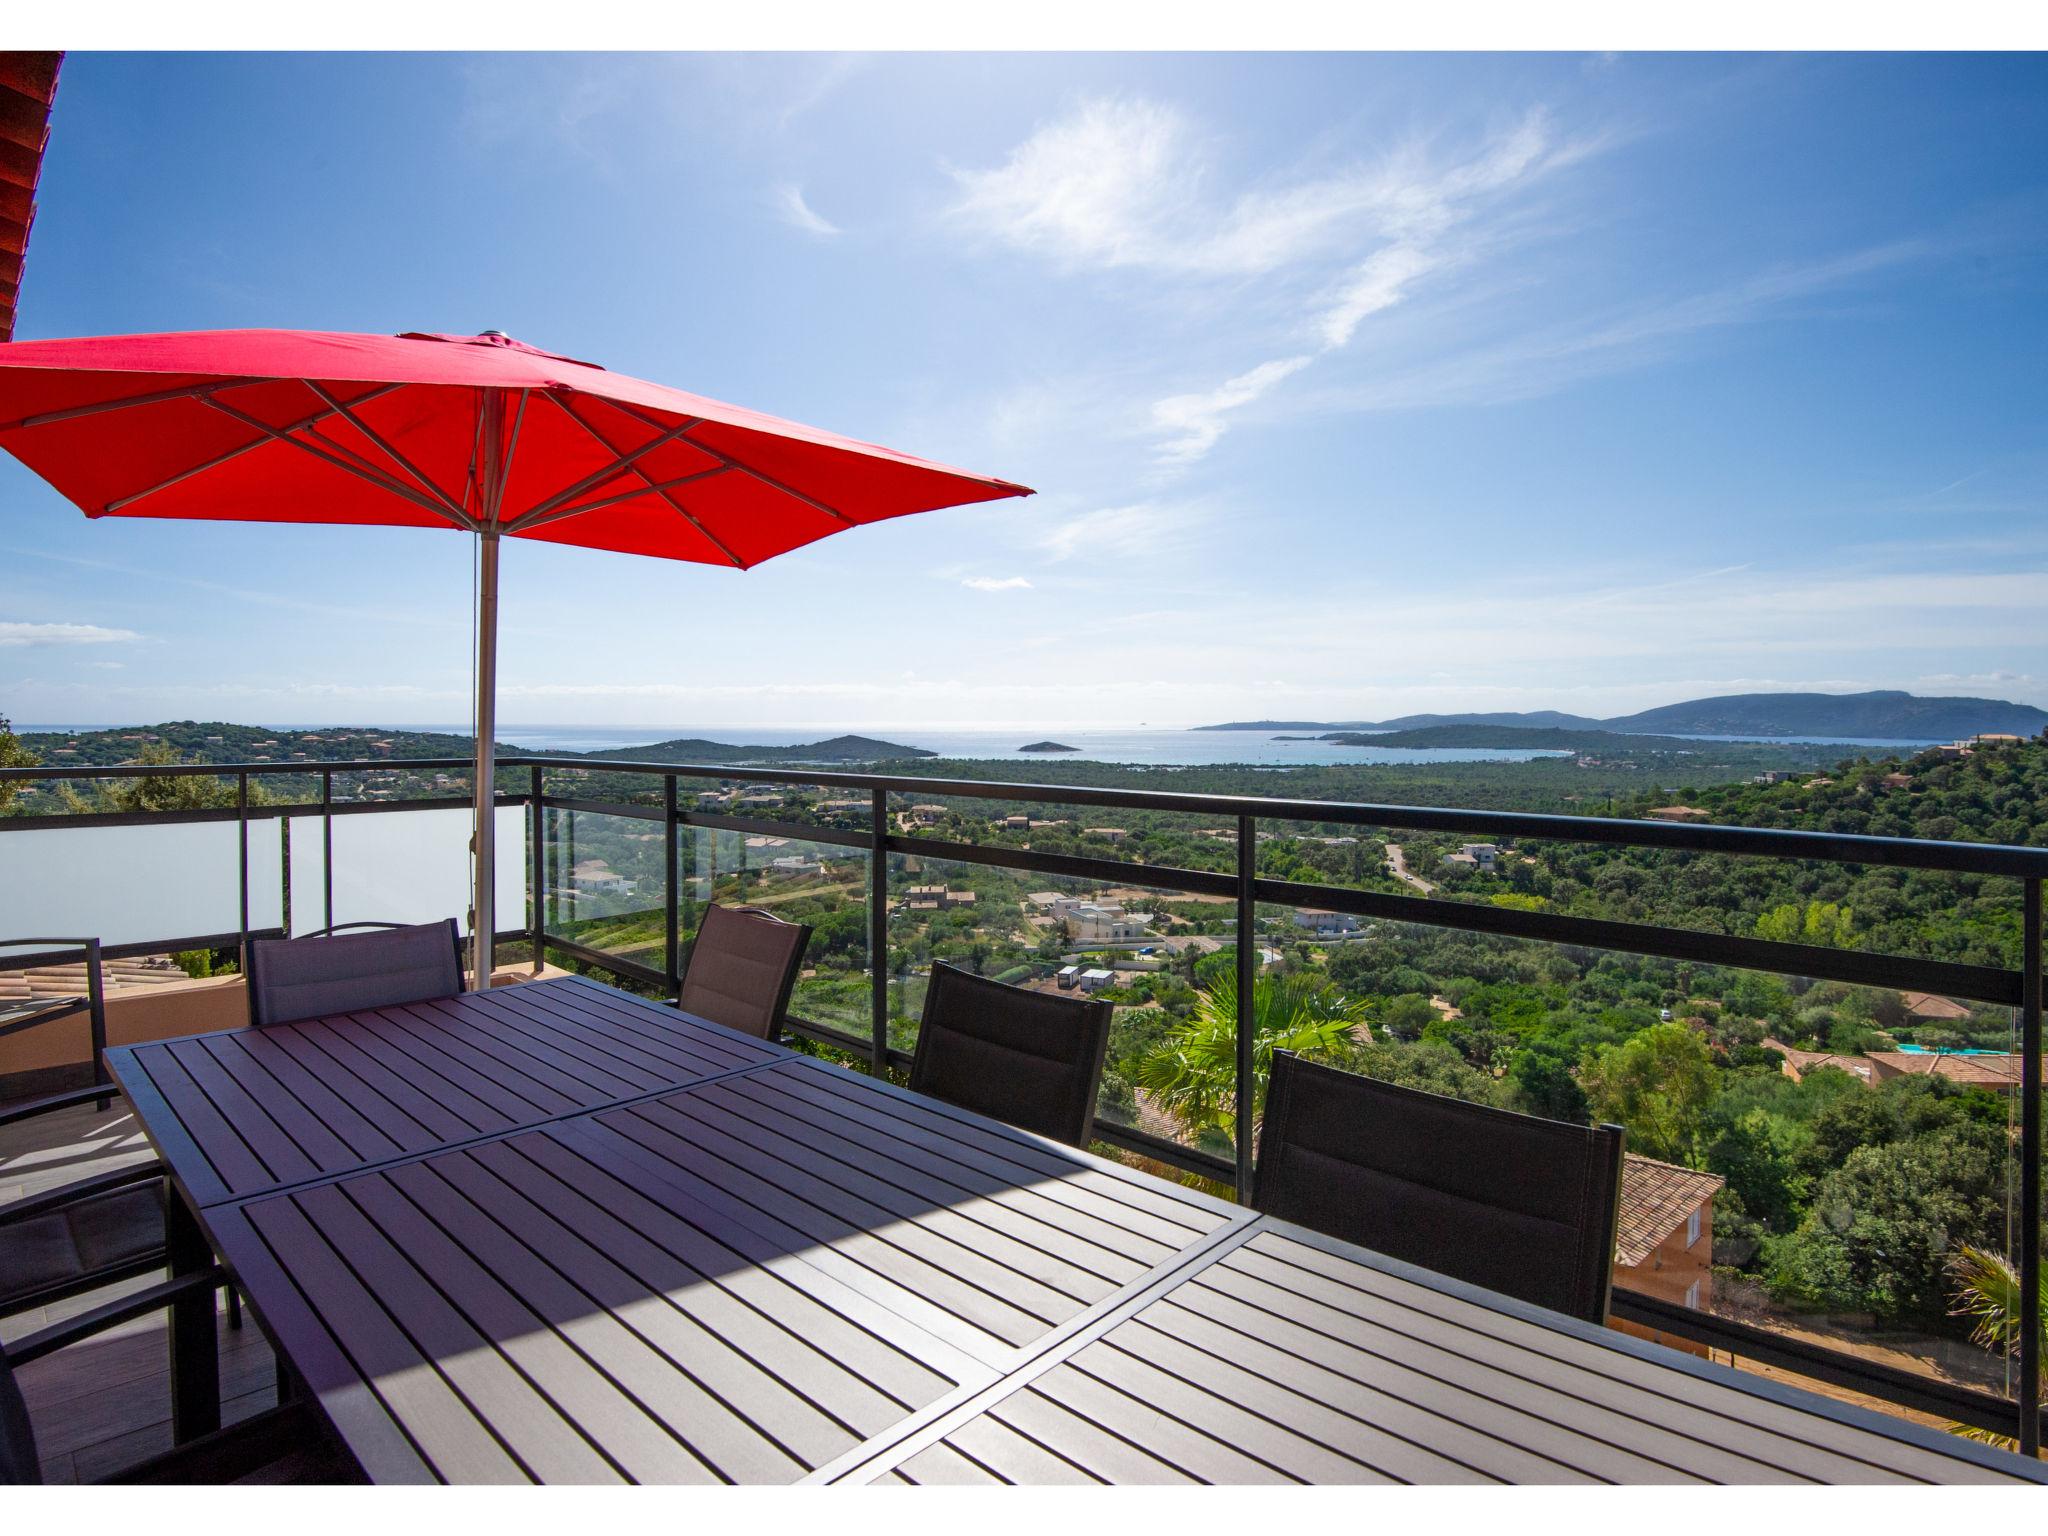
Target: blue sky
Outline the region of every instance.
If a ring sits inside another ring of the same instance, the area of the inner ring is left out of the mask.
[[[542,347],[1036,486],[1039,497],[906,519],[827,540],[745,574],[514,542],[505,553],[501,715],[512,722],[813,726],[1189,723],[1249,715],[1368,717],[1441,707],[1622,711],[1717,691],[1894,687],[2048,701],[2048,64],[2041,57],[1499,56],[76,56],[66,63],[23,295],[20,337],[247,326],[509,332]],[[11,459],[0,464],[0,710],[20,721],[452,722],[468,714],[470,549],[453,533],[88,521]]]

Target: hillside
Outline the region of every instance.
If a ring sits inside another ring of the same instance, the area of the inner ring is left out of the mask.
[[[2009,701],[1962,696],[1919,697],[1894,689],[1853,694],[1763,693],[1710,697],[1602,719],[1551,711],[1410,715],[1377,722],[1254,721],[1199,727],[1205,730],[1253,730],[1390,732],[1453,726],[1489,726],[1522,729],[1594,730],[1630,734],[1694,736],[1823,737],[1868,740],[1949,741],[1990,732],[2034,736],[2048,729],[2048,711]]]
[[[1587,752],[1666,752],[1697,753],[1704,744],[1696,740],[1664,736],[1624,734],[1607,731],[1598,726],[1572,727],[1532,727],[1492,724],[1438,724],[1418,728],[1365,733],[1343,731],[1326,733],[1316,739],[1340,745],[1411,749],[1456,748],[1582,751]]]
[[[844,735],[813,743],[785,746],[737,745],[700,739],[679,739],[631,749],[600,749],[589,753],[560,755],[630,761],[744,765],[799,764],[861,764],[934,758],[937,754],[927,750],[856,735]]]
[[[369,727],[324,727],[314,730],[242,725],[223,722],[171,721],[154,725],[94,731],[25,733],[18,739],[40,762],[52,766],[104,766],[133,762],[152,747],[169,747],[188,762],[225,763],[442,758],[466,758],[473,752],[473,738],[467,735]],[[500,756],[517,750],[500,742]]]
[[[1870,739],[1954,740],[1981,733],[2009,733],[2033,737],[2048,727],[2048,711],[2007,701],[1967,697],[1917,697],[1901,691],[1888,690],[1846,695],[1803,693],[1733,695],[1686,702],[1606,720],[1608,730],[1678,734],[1818,735]]]
[[[361,761],[469,757],[474,739],[468,735],[368,727],[324,727],[314,730],[239,725],[222,722],[174,721],[151,726],[65,733],[25,733],[18,739],[40,762],[53,766],[108,766],[133,762],[151,748],[170,747],[187,761],[210,763]],[[846,735],[808,744],[777,746],[724,743],[684,738],[644,747],[556,755],[649,761],[729,764],[816,763],[847,764],[933,757],[923,749],[860,736]],[[521,749],[500,741],[498,755],[516,754]]]

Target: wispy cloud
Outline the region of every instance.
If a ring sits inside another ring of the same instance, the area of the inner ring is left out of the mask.
[[[1187,465],[1205,456],[1225,432],[1227,414],[1251,403],[1314,360],[1311,356],[1302,355],[1265,362],[1209,391],[1169,397],[1154,403],[1151,423],[1165,437],[1156,450],[1161,461],[1174,466]]]
[[[1076,556],[1117,557],[1141,554],[1170,539],[1184,539],[1192,532],[1205,528],[1211,518],[1207,509],[1195,503],[1150,501],[1092,511],[1067,519],[1042,531],[1035,543],[1053,561],[1068,560]]]
[[[1065,268],[1141,268],[1181,281],[1272,277],[1306,288],[1307,298],[1292,300],[1296,329],[1312,344],[1239,371],[1216,387],[1167,395],[1151,408],[1157,462],[1170,471],[1191,465],[1212,450],[1228,429],[1229,418],[1326,353],[1348,346],[1367,319],[1401,303],[1419,282],[1472,261],[1483,243],[1483,217],[1498,201],[1548,171],[1590,154],[1597,140],[1567,138],[1538,110],[1459,155],[1408,143],[1366,163],[1227,193],[1214,190],[1219,178],[1201,133],[1169,105],[1138,99],[1099,99],[1037,128],[1001,165],[952,172],[959,192],[951,217],[979,238],[1040,255]]]
[[[1003,578],[981,576],[962,578],[961,585],[970,589],[985,592],[995,592],[1030,589],[1033,584],[1025,577],[1019,575]]]
[[[1644,365],[1687,336],[1754,323],[1789,312],[1799,303],[1940,253],[1927,241],[1901,241],[1865,248],[1814,262],[1776,265],[1737,281],[1558,322],[1504,339],[1468,346],[1447,345],[1423,363],[1377,371],[1368,383],[1343,386],[1307,403],[1314,409],[1359,411],[1501,403],[1537,397],[1583,380]]]
[[[823,217],[810,207],[800,186],[793,183],[784,183],[773,189],[773,201],[785,222],[793,227],[814,235],[830,237],[842,234],[842,229]]]
[[[133,630],[78,623],[0,621],[0,647],[97,645],[141,640],[142,636]]]

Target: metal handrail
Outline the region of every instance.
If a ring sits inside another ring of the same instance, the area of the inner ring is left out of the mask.
[[[909,1060],[887,1042],[887,859],[895,853],[1235,897],[1239,938],[1237,1125],[1252,1124],[1251,938],[1257,904],[1312,905],[1404,922],[1765,971],[1933,991],[2015,1006],[2022,1017],[2020,1295],[2038,1294],[2041,1240],[2042,892],[2048,877],[2048,848],[1550,814],[954,779],[820,769],[667,763],[518,753],[498,755],[497,766],[527,770],[526,788],[497,793],[493,803],[532,808],[531,925],[501,935],[533,942],[536,962],[550,947],[673,997],[679,968],[677,830],[686,827],[766,833],[865,849],[870,857],[871,1034],[865,1043],[839,1029],[791,1017],[790,1031],[832,1045],[864,1044],[877,1072]],[[1256,866],[1260,821],[1463,833],[2014,878],[2021,881],[2025,929],[2022,966],[2015,970],[1737,937],[1704,931],[1539,913],[1260,877]],[[668,825],[667,915],[661,971],[547,932],[541,850],[547,810],[624,816]],[[154,777],[212,777],[235,780],[236,805],[209,810],[0,816],[0,833],[76,826],[234,820],[239,835],[241,948],[250,940],[248,827],[251,820],[317,814],[323,823],[326,919],[332,924],[332,826],[335,815],[447,809],[456,799],[335,802],[336,774],[475,768],[470,758],[0,768],[0,783]],[[932,799],[1038,803],[1201,815],[1233,823],[1237,839],[1235,872],[1187,869],[892,833],[888,797],[893,793]],[[681,809],[675,792],[678,779],[754,782],[866,790],[870,825],[858,831]],[[1243,1137],[1234,1163],[1123,1128],[1098,1126],[1103,1139],[1249,1191],[1254,1150]],[[664,783],[660,805],[548,794],[550,769],[589,774],[654,775]],[[2028,1454],[2039,1451],[2041,1359],[2039,1331],[2022,1330],[2017,1439]],[[250,806],[249,785],[255,777],[318,775],[321,799],[302,805]],[[1815,1348],[1815,1361],[1853,1371],[1854,1356]],[[1662,1308],[1656,1325],[1684,1333],[1684,1320]],[[1726,1344],[1703,1318],[1697,1336]],[[1883,1373],[1863,1375],[1882,1396]],[[0,953],[0,970],[22,962]]]

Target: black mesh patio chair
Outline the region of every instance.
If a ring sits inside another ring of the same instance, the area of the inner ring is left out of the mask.
[[[944,964],[933,965],[909,1081],[910,1089],[1071,1145],[1085,1146],[1090,1139],[1113,1009],[1109,1002],[1066,998],[999,983]]]
[[[158,1160],[140,1161],[0,1206],[0,1318],[62,1301],[166,1266],[165,1169]],[[8,1034],[84,1011],[90,1012],[95,1084],[0,1106],[0,1129],[91,1104],[105,1111],[119,1092],[107,1082],[104,1061],[106,1026],[100,947],[98,940],[10,940],[5,948],[37,947],[38,958],[75,949],[85,956],[85,992],[78,996],[38,998],[10,1006],[0,1018],[0,1034]]]
[[[677,1006],[683,1012],[760,1039],[773,1040],[779,1032],[811,933],[809,926],[781,920],[755,908],[713,905],[705,910],[682,981]]]
[[[306,1402],[294,1401],[258,1414],[113,1474],[103,1481],[126,1484],[342,1483],[363,1481],[351,1459],[330,1438]],[[16,1374],[17,1368],[197,1293],[208,1293],[227,1284],[226,1273],[217,1267],[169,1281],[0,1346],[0,1485],[31,1485],[43,1482],[35,1432]]]
[[[408,926],[380,923],[347,924],[290,939],[253,941],[248,945],[247,994],[251,1025],[264,1027],[327,1015],[396,1006],[454,996],[463,991],[462,943],[453,918],[436,923]]]
[[[1276,1051],[1258,1146],[1252,1205],[1263,1212],[1478,1286],[1599,1324],[1606,1318],[1616,1239],[1625,1132],[1616,1125],[1581,1126],[1468,1103],[1343,1072]]]

